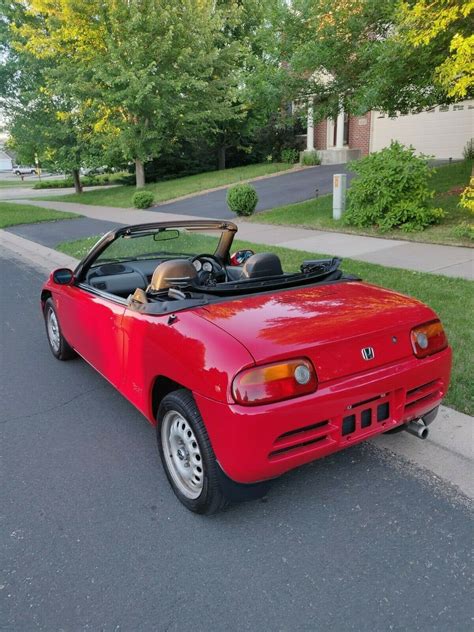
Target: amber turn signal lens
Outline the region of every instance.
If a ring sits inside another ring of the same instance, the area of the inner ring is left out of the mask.
[[[414,353],[416,357],[423,358],[443,350],[448,346],[447,338],[440,320],[434,320],[414,328],[411,332],[411,340]]]
[[[280,363],[274,363],[263,366],[247,369],[238,374],[234,379],[232,387],[232,393],[236,402],[243,405],[255,405],[285,400],[314,392],[317,388],[317,379],[313,365],[308,359],[302,358]]]

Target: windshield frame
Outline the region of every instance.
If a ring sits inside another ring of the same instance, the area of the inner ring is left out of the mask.
[[[214,255],[219,258],[224,262],[228,261],[231,246],[238,229],[236,225],[232,222],[227,221],[205,220],[183,220],[185,221],[161,222],[124,226],[108,232],[98,241],[84,258],[80,262],[74,271],[74,276],[77,284],[83,281],[89,270],[102,253],[114,242],[118,239],[128,235],[150,235],[167,228],[186,229],[191,231],[220,230],[221,234]]]

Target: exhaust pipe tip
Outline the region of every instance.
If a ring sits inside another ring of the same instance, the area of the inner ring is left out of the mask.
[[[407,424],[405,428],[406,431],[420,439],[424,440],[428,437],[429,433],[429,428],[419,422],[413,421]]]

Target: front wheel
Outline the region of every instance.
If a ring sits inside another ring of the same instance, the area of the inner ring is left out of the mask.
[[[48,298],[44,306],[44,316],[47,336],[50,348],[55,357],[60,360],[68,360],[76,356],[75,351],[70,346],[62,334],[53,300],[52,298]]]
[[[219,482],[218,465],[203,422],[191,393],[183,389],[168,394],[162,401],[159,408],[157,422],[157,437],[160,456],[167,477],[177,498],[191,511],[202,514],[212,514],[224,508],[229,503]]]

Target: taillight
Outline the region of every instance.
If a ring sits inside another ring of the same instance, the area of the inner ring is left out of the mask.
[[[416,357],[423,358],[438,352],[446,348],[448,344],[446,335],[440,320],[434,320],[414,328],[411,332],[411,340],[414,353]]]
[[[235,377],[232,386],[232,393],[236,402],[243,405],[255,405],[279,401],[296,397],[314,392],[317,388],[317,378],[312,363],[306,359],[297,359],[289,361],[274,363],[258,367],[254,367],[244,370]]]

